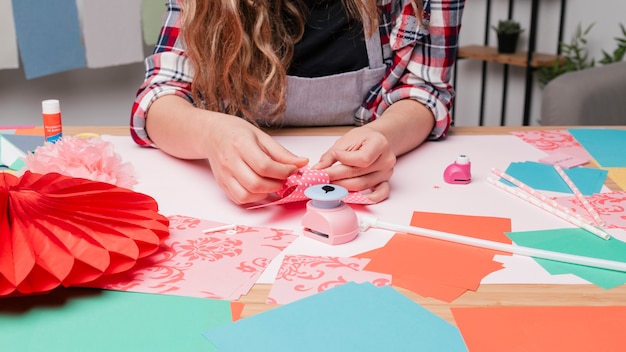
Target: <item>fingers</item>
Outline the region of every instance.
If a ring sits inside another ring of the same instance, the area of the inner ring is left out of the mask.
[[[372,192],[367,194],[364,194],[365,197],[371,200],[375,203],[377,203],[381,202],[389,197],[391,188],[389,182],[383,182],[378,185],[377,186],[372,188]]]

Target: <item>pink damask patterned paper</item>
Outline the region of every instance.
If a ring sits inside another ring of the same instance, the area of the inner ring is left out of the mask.
[[[572,156],[580,159],[593,160],[591,156],[577,140],[566,130],[537,130],[533,131],[515,131],[510,133],[520,138],[524,141],[545,152],[550,155],[555,153],[571,155]]]
[[[235,300],[247,293],[271,261],[298,237],[289,230],[255,227],[237,226],[235,234],[229,235],[224,231],[204,234],[203,230],[224,224],[196,218],[183,216],[170,216],[170,237],[163,242],[160,249],[154,254],[139,262],[135,269],[120,275],[110,276],[88,285],[92,287],[125,291],[167,294],[218,299]]]
[[[277,194],[277,199],[269,202],[252,206],[247,209],[254,209],[268,206],[308,200],[309,198],[303,193],[307,188],[314,185],[330,183],[330,178],[327,171],[323,170],[313,170],[308,167],[304,167],[294,174],[288,177],[282,188]],[[350,192],[342,201],[346,203],[357,204],[373,204],[374,202],[364,196],[359,192]]]
[[[611,192],[609,193],[600,193],[585,197],[592,206],[606,223],[605,228],[621,228],[626,229],[626,192]],[[556,201],[560,204],[570,209],[575,213],[580,215],[591,222],[592,220],[591,216],[588,214],[583,205],[575,196],[566,196],[564,197],[557,197]]]
[[[354,282],[358,283],[369,282],[379,287],[391,284],[391,275],[363,270],[370,259],[363,258],[296,255],[286,255],[282,263],[274,283],[267,299],[267,304],[286,304],[297,300],[349,282]]]

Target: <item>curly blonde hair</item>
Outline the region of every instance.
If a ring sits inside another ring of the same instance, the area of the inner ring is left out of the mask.
[[[208,110],[217,111],[240,116],[256,124],[261,121],[273,122],[285,111],[286,103],[285,97],[287,71],[294,53],[294,46],[303,36],[307,8],[301,0],[183,0],[181,32],[185,42],[187,54],[191,61],[195,72],[192,84],[192,92],[198,106]],[[368,35],[373,34],[378,25],[378,11],[375,0],[342,0],[348,16],[359,21],[365,18],[364,28],[368,28]],[[416,13],[421,14],[422,0],[413,0]]]

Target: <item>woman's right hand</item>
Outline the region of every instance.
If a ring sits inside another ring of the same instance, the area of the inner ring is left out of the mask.
[[[183,98],[175,95],[165,95],[152,103],[146,123],[146,128],[152,142],[167,154],[184,159],[208,159],[217,183],[231,200],[238,204],[242,204],[259,201],[267,197],[270,193],[280,191],[285,180],[298,169],[308,164],[308,159],[294,155],[260,129],[248,122],[236,116],[196,108]]]
[[[294,155],[259,128],[238,117],[226,115],[220,117],[220,122],[211,124],[211,129],[206,132],[205,145],[208,159],[218,184],[232,201],[238,204],[243,204],[258,201],[267,197],[270,193],[279,191],[286,179],[300,168],[308,164],[308,159]]]

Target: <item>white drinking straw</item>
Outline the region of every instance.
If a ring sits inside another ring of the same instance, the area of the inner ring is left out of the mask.
[[[505,191],[558,217],[599,237],[606,240],[610,238],[610,235],[602,230],[586,222],[579,217],[575,217],[561,210],[560,208],[554,207],[550,204],[530,195],[530,194],[518,188],[509,186],[501,182],[488,178],[487,181],[498,188]]]
[[[452,242],[477,247],[506,252],[514,254],[568,263],[588,266],[598,268],[626,272],[626,263],[590,257],[569,254],[515,245],[465,236],[428,229],[385,222],[373,217],[367,216],[359,216],[359,225],[361,230],[365,231],[370,228],[379,228],[397,232],[410,234]]]
[[[596,210],[589,202],[570,178],[559,165],[554,165],[555,169],[559,175],[572,191],[575,196],[579,202],[581,202],[584,208],[589,214],[593,219],[595,224],[599,226],[604,226],[605,224]]]

